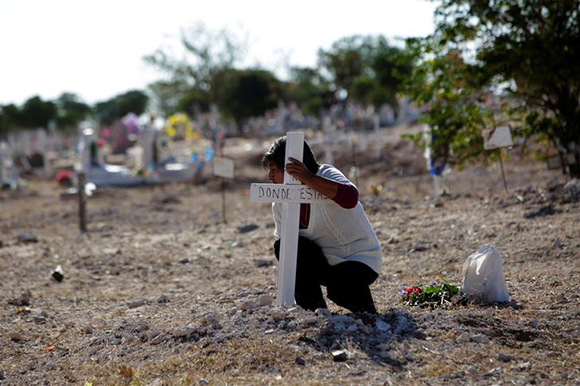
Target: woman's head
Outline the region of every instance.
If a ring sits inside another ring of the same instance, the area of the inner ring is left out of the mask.
[[[261,164],[264,169],[269,170],[274,166],[279,170],[284,170],[284,166],[288,161],[284,159],[285,155],[286,139],[286,135],[275,140],[270,147],[261,160]],[[306,167],[311,173],[316,174],[320,166],[317,162],[315,157],[307,143],[304,141],[303,158],[303,162]]]

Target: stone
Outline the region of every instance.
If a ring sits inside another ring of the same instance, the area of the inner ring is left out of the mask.
[[[318,324],[318,319],[315,317],[308,317],[303,319],[302,319],[300,323],[302,327],[306,327],[315,326]]]
[[[319,308],[315,310],[315,315],[322,317],[330,318],[332,315],[330,311],[326,308]]]
[[[381,332],[385,332],[391,329],[391,326],[387,323],[380,319],[377,319],[376,322],[375,326],[376,330]]]
[[[305,360],[303,358],[299,357],[298,356],[295,360],[295,363],[299,366],[305,366]]]
[[[249,225],[241,226],[237,228],[239,233],[248,233],[253,231],[259,228],[259,226],[255,224],[247,224]]]
[[[5,374],[4,370],[0,369],[0,381],[3,380],[5,380]]]
[[[9,339],[15,342],[19,342],[24,341],[24,337],[22,333],[15,331],[13,331],[9,333]]]
[[[17,235],[17,240],[22,243],[37,243],[38,241],[37,237],[34,234],[30,233],[21,233]]]
[[[457,341],[462,343],[466,343],[470,341],[471,339],[471,337],[469,333],[465,332],[457,336]]]
[[[268,295],[261,295],[258,299],[258,303],[257,301],[258,306],[262,307],[265,306],[269,306],[274,302],[274,298],[272,296]]]
[[[470,337],[470,340],[479,343],[483,343],[485,344],[490,342],[490,338],[487,335],[483,334],[475,334]]]
[[[47,315],[44,311],[40,311],[37,315],[33,317],[34,322],[41,324],[45,323],[47,319]]]
[[[58,282],[62,282],[64,278],[64,273],[62,268],[59,264],[54,270],[51,275],[54,280]]]
[[[264,259],[257,259],[256,258],[255,263],[258,268],[268,267],[272,265],[273,263],[272,261]]]
[[[157,298],[157,303],[161,304],[168,303],[170,301],[168,297],[166,295],[162,294]]]
[[[173,336],[177,338],[180,337],[186,337],[191,335],[197,331],[197,327],[191,324],[177,329],[173,332]]]
[[[131,309],[140,307],[145,305],[149,303],[150,302],[146,299],[134,299],[129,302],[128,307],[131,308]]]
[[[515,359],[513,355],[501,353],[499,355],[498,353],[497,360],[498,360],[502,362],[510,362]]]
[[[254,301],[250,300],[249,300],[245,302],[244,301],[240,307],[241,310],[246,311],[253,311],[255,308],[256,310],[256,304]]]
[[[498,367],[494,368],[484,374],[486,376],[495,376],[501,374],[503,370],[501,367]]]
[[[355,323],[356,324],[352,324],[347,327],[347,332],[356,332],[358,329],[359,328],[357,324]]]
[[[347,350],[335,350],[331,352],[333,359],[336,362],[343,362],[347,360],[348,358],[348,354]]]

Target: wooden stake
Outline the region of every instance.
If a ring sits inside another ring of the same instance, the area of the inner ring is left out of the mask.
[[[77,190],[78,188],[79,204],[79,226],[82,233],[86,232],[86,208],[85,185],[85,172],[78,172],[78,185]]]

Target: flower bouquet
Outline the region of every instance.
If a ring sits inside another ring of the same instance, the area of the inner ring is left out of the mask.
[[[401,302],[407,305],[412,306],[433,307],[442,306],[446,304],[450,304],[453,297],[459,293],[459,288],[456,286],[447,282],[446,279],[442,279],[441,283],[434,282],[428,286],[416,285],[406,288],[401,289],[398,293],[400,297]]]

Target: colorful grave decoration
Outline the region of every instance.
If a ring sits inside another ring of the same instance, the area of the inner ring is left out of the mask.
[[[200,136],[198,132],[194,131],[191,122],[188,117],[184,114],[176,114],[169,116],[166,123],[165,130],[166,134],[172,139],[178,140],[180,139],[191,140],[199,140]]]
[[[401,289],[398,293],[401,302],[406,305],[410,306],[431,307],[431,308],[440,307],[451,304],[451,299],[455,296],[459,294],[459,288],[452,284],[448,283],[446,279],[442,278],[441,282],[433,281],[431,285],[424,286],[420,284],[415,285]]]

